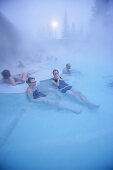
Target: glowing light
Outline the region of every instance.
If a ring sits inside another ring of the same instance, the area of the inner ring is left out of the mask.
[[[53,22],[52,20],[52,27],[56,29],[58,27],[58,23],[55,19]]]

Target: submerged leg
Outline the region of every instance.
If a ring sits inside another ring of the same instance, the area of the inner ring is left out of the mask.
[[[59,108],[62,109],[70,111],[74,113],[78,114],[82,111],[81,110],[77,110],[71,109],[67,107],[63,106],[57,102],[46,98],[41,98],[41,100],[38,100],[45,103],[54,105]]]
[[[29,76],[30,75],[26,72],[23,72],[20,76],[21,81],[22,80],[26,80]]]
[[[93,108],[97,108],[100,106],[95,104],[94,104],[88,101],[88,99],[80,92],[74,89],[70,89],[72,90],[68,90],[67,93],[74,97],[77,101],[83,104],[85,104],[90,108],[95,109]]]

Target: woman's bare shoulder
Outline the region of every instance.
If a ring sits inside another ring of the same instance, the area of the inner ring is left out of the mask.
[[[27,93],[32,93],[32,91],[28,86],[27,91]]]

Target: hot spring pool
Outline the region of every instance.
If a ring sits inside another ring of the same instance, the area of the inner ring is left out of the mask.
[[[102,79],[98,80],[96,85],[94,85],[94,79],[84,77],[79,79],[79,82],[76,82],[73,78],[69,80],[74,86],[85,94],[89,100],[97,104],[101,105],[99,109],[95,110],[90,110],[83,106],[77,103],[72,99],[68,99],[65,95],[60,99],[56,99],[63,104],[72,107],[82,109],[82,113],[78,115],[73,113],[56,108],[52,106],[48,106],[42,103],[32,103],[27,100],[25,94],[0,94],[0,162],[0,170],[67,170],[108,170],[113,167],[113,103],[112,105],[113,96],[112,89],[107,87],[105,83]],[[85,86],[90,82],[90,86]]]

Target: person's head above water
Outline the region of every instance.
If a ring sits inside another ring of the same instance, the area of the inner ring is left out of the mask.
[[[4,79],[8,79],[11,75],[9,70],[3,70],[1,73]]]
[[[54,79],[59,79],[59,71],[56,69],[54,69],[53,72]]]
[[[58,69],[54,69],[53,71],[53,75],[59,74],[59,73]]]
[[[26,82],[30,87],[35,87],[36,86],[36,82],[35,78],[31,77],[30,76]]]
[[[69,64],[66,64],[66,67],[68,70],[71,69],[71,64],[67,63]]]
[[[19,68],[24,67],[24,63],[23,65],[22,61],[19,60],[18,63],[18,67],[21,67]]]

